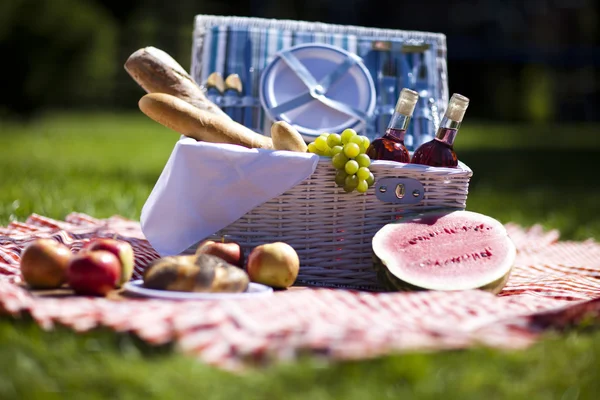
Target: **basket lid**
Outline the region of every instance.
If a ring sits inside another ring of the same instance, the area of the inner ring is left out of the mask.
[[[295,46],[278,52],[271,63],[267,66],[261,76],[260,89],[260,100],[265,111],[273,121],[283,120],[294,126],[307,141],[311,141],[322,132],[340,132],[348,128],[361,130],[374,111],[376,103],[375,85],[369,71],[357,55],[331,45],[312,43]]]

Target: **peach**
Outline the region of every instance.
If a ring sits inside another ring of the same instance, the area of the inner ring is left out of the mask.
[[[298,275],[300,264],[299,258],[295,250],[288,244],[281,242],[275,242],[258,246],[253,249],[248,257],[247,272],[251,281],[267,285],[276,288],[288,288],[294,283]]]
[[[23,250],[20,261],[21,273],[24,280],[30,287],[37,289],[47,289],[58,288],[67,281],[67,267],[72,254],[68,247],[52,239],[37,239],[30,244]]]

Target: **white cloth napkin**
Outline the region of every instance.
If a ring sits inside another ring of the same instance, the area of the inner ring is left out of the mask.
[[[141,217],[141,225],[143,233],[157,252],[162,256],[179,254],[193,245],[232,223],[257,206],[283,193],[309,177],[315,171],[319,158],[316,154],[258,149],[249,149],[235,145],[207,143],[184,137],[178,141],[165,167],[142,210]]]

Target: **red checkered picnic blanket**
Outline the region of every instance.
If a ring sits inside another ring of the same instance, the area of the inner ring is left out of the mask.
[[[93,237],[113,237],[130,242],[135,250],[136,266],[134,278],[140,278],[145,265],[158,256],[143,236],[138,223],[117,216],[102,220],[74,212],[62,222],[34,214],[24,223],[14,222],[0,230],[0,312],[12,314],[29,313],[42,327],[51,328],[55,323],[66,325],[77,331],[84,331],[100,326],[133,333],[150,343],[175,342],[181,350],[211,364],[230,369],[242,367],[248,362],[264,362],[293,359],[301,354],[318,354],[337,359],[364,358],[405,350],[461,348],[477,344],[509,348],[528,346],[547,328],[567,326],[592,313],[598,315],[600,308],[600,244],[592,240],[581,242],[558,241],[558,231],[545,232],[538,226],[527,229],[511,224],[505,225],[518,249],[515,268],[504,290],[497,296],[481,291],[392,293],[373,293],[323,288],[277,292],[272,297],[241,300],[180,302],[154,299],[131,299],[115,301],[104,298],[73,297],[61,298],[35,297],[19,285],[19,253],[32,239],[49,237],[61,241],[76,251]]]

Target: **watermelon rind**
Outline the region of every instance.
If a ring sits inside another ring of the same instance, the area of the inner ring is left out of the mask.
[[[516,256],[516,247],[508,235],[504,226],[498,221],[488,216],[470,211],[456,210],[439,210],[411,215],[400,221],[385,225],[375,234],[372,241],[373,257],[373,265],[380,283],[386,290],[397,291],[442,290],[446,291],[479,289],[493,293],[499,293],[505,285],[511,273]],[[500,260],[493,273],[485,279],[473,275],[473,280],[467,282],[463,281],[458,284],[451,285],[447,283],[443,284],[429,282],[425,279],[418,280],[406,276],[403,272],[401,258],[385,246],[383,239],[401,224],[412,222],[424,218],[433,218],[445,217],[456,218],[462,218],[469,221],[474,221],[491,225],[505,242],[506,252],[504,259]]]

